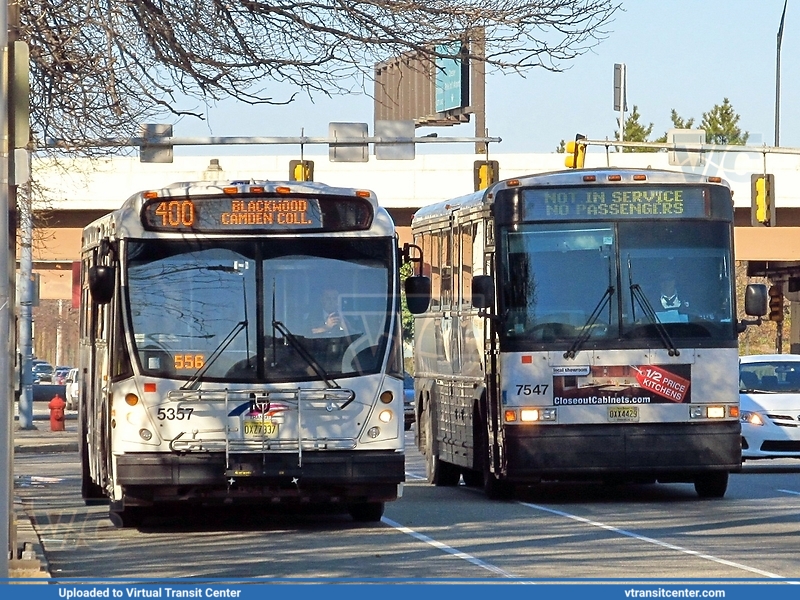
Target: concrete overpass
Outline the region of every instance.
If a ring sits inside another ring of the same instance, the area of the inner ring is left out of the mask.
[[[79,258],[81,230],[87,223],[117,207],[134,192],[175,182],[202,179],[261,179],[284,180],[288,177],[290,154],[234,155],[221,151],[215,164],[209,155],[177,156],[172,164],[141,164],[137,157],[118,157],[91,161],[84,159],[34,160],[34,179],[43,193],[35,197],[36,228],[34,246],[34,270],[41,276],[41,299],[71,299],[71,264]],[[669,165],[667,153],[607,153],[593,146],[586,155],[586,166],[651,167],[720,176],[729,182],[734,192],[736,258],[756,264],[753,274],[778,279],[800,276],[800,156],[753,153],[710,153],[703,156],[703,166],[678,168]],[[329,184],[372,189],[394,217],[403,241],[410,239],[410,220],[415,210],[430,203],[473,191],[473,162],[487,157],[470,154],[418,154],[414,161],[378,161],[373,158],[367,163],[329,162],[327,154],[307,154],[303,157],[315,163],[315,180]],[[750,175],[764,170],[775,175],[777,215],[775,227],[752,227],[750,221]],[[489,158],[499,161],[501,178],[564,169],[564,154],[512,154],[492,153]],[[800,331],[793,328],[790,340],[800,343]],[[793,311],[800,306],[800,297],[790,296]],[[800,326],[800,314],[792,322]]]

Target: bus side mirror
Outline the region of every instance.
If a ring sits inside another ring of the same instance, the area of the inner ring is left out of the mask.
[[[115,267],[103,265],[98,265],[89,268],[88,275],[89,290],[93,301],[99,304],[108,304],[113,299],[115,279]]]
[[[473,277],[472,288],[472,306],[479,309],[486,309],[494,307],[494,286],[493,277],[486,275],[481,275]]]
[[[750,284],[746,286],[745,295],[745,313],[749,316],[756,316],[760,317],[766,315],[768,311],[768,290],[766,284]]]
[[[423,313],[427,310],[430,303],[431,291],[431,282],[429,277],[421,276],[411,276],[405,279],[404,288],[405,289],[406,301],[409,311],[413,314],[419,314]]]

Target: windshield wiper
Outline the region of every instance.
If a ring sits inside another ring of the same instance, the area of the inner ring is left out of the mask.
[[[675,346],[665,327],[658,317],[652,305],[642,290],[639,284],[633,281],[631,258],[629,253],[627,257],[628,275],[629,286],[631,293],[631,302],[632,318],[635,323],[635,303],[638,302],[646,317],[651,321],[668,352],[669,356],[677,356],[681,354]]]
[[[193,387],[207,371],[210,367],[219,357],[241,331],[247,328],[248,323],[246,319],[237,323],[229,333],[220,343],[205,362],[185,384],[181,386],[181,390],[192,389]]]
[[[237,323],[225,338],[219,344],[200,368],[194,374],[180,389],[192,389],[194,386],[242,330],[245,330],[246,337],[245,344],[245,349],[247,356],[247,366],[250,367],[248,322],[247,303],[246,284],[243,274],[243,269],[247,269],[248,265],[246,261],[242,263],[235,261],[233,266],[221,265],[204,265],[197,268],[213,271],[219,271],[237,274],[242,276],[243,301],[243,320]]]
[[[279,331],[301,357],[314,371],[317,376],[324,380],[329,387],[336,388],[340,388],[337,382],[332,382],[324,369],[314,357],[308,351],[290,330],[281,321],[273,320],[272,323],[273,328]]]
[[[574,358],[582,346],[590,336],[591,328],[595,323],[606,306],[609,302],[614,293],[615,289],[612,285],[609,285],[600,300],[582,328],[579,334],[567,352],[564,353],[564,358]]]
[[[668,350],[670,356],[679,356],[681,352],[677,349],[663,324],[658,318],[652,305],[638,284],[632,283],[630,287],[632,297],[639,303],[640,307],[651,322],[655,328],[664,345]]]

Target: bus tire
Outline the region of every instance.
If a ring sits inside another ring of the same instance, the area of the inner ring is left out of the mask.
[[[138,527],[142,522],[144,516],[142,507],[128,507],[117,509],[112,507],[109,511],[109,518],[114,526],[117,528],[127,528]]]
[[[499,479],[486,468],[484,471],[483,484],[484,493],[490,500],[509,500],[513,498],[515,490],[514,485],[504,480]]]
[[[700,475],[694,481],[694,485],[697,495],[701,498],[722,498],[726,493],[729,475],[727,471],[715,471]]]
[[[478,488],[482,487],[483,483],[483,473],[475,470],[465,469],[461,472],[465,485],[469,487]]]
[[[483,474],[483,466],[486,460],[485,456],[486,452],[486,425],[485,420],[482,415],[480,402],[476,402],[473,408],[472,462],[472,468],[463,469],[461,473],[466,486],[476,488],[482,488],[484,483]]]
[[[424,424],[425,426],[425,453],[426,475],[428,483],[437,486],[445,486],[449,487],[458,485],[461,473],[457,467],[441,460],[438,455],[438,451],[435,447],[435,440],[436,436],[431,417],[431,409],[429,404],[425,416]]]
[[[108,503],[108,499],[102,488],[91,480],[88,458],[88,447],[85,420],[82,420],[80,443],[81,477],[81,494],[86,506],[92,506],[106,504]]]
[[[379,522],[384,512],[384,502],[365,502],[350,505],[348,511],[354,521],[359,522]]]

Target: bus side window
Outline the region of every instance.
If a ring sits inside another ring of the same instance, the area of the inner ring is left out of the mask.
[[[441,248],[440,241],[441,232],[437,231],[430,234],[430,247],[428,253],[430,257],[431,283],[431,310],[438,310],[440,307],[440,301],[442,285],[441,276]]]
[[[471,223],[464,223],[461,227],[461,242],[460,246],[461,262],[461,306],[469,306],[471,302],[473,270],[473,231],[474,225]]]

